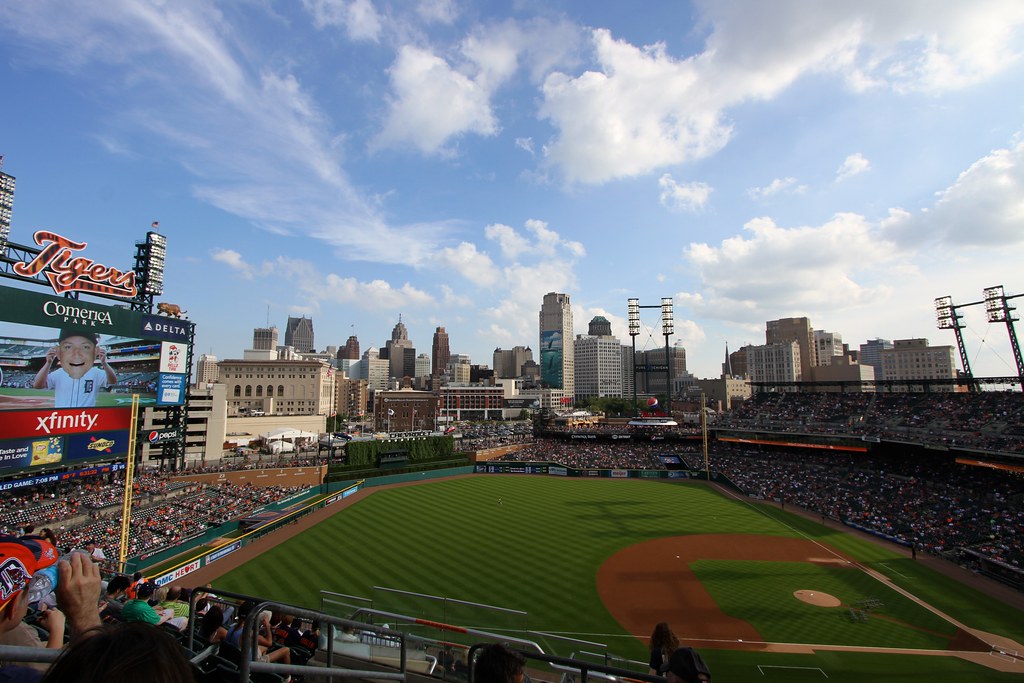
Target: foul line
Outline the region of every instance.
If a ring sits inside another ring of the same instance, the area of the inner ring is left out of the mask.
[[[765,674],[763,669],[782,669],[815,670],[819,671],[825,678],[830,678],[823,669],[816,667],[781,666],[771,665],[757,665],[757,668],[763,677]]]

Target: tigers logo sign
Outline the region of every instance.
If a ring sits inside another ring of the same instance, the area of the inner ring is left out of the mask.
[[[137,294],[134,271],[125,272],[97,263],[91,259],[73,255],[78,251],[85,250],[87,243],[74,241],[49,231],[37,231],[32,238],[43,249],[31,262],[14,264],[13,268],[16,274],[29,277],[44,273],[57,295],[72,291],[79,291],[111,295],[126,298],[134,298]]]

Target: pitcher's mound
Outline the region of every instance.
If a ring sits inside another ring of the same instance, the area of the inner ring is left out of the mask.
[[[794,591],[794,597],[806,603],[821,607],[838,607],[842,604],[839,599],[831,595],[817,591],[801,590]]]

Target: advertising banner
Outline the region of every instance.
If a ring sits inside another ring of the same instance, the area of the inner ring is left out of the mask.
[[[183,405],[186,393],[186,374],[180,374],[160,373],[158,377],[156,405],[160,406],[173,405]]]

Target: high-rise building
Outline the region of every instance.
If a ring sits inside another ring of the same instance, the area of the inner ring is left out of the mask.
[[[312,319],[304,316],[300,317],[290,317],[288,319],[285,335],[284,345],[290,346],[300,353],[315,352],[314,333]]]
[[[401,314],[398,323],[394,326],[390,340],[385,344],[385,349],[380,356],[387,359],[389,364],[389,377],[400,381],[405,377],[416,377],[415,359],[416,355],[415,349],[408,337],[408,331],[401,319]]]
[[[356,336],[352,335],[347,340],[344,347],[341,348],[338,353],[338,359],[344,359],[356,361],[360,359],[360,349],[358,340]]]
[[[573,320],[569,294],[551,292],[545,295],[539,315],[539,328],[541,379],[552,389],[561,389],[564,397],[571,399],[574,395],[574,375]]]
[[[828,332],[820,330],[814,330],[814,335],[816,350],[816,366],[824,366],[831,365],[839,357],[843,357],[843,347],[842,336],[837,333]]]
[[[893,349],[893,342],[885,339],[877,338],[860,345],[859,348],[860,353],[859,360],[860,364],[864,366],[870,366],[874,368],[874,380],[881,380],[883,376],[882,367],[881,352],[887,349]]]
[[[470,357],[466,354],[452,354],[449,362],[448,371],[451,383],[456,384],[469,384],[471,377],[471,366]]]
[[[588,328],[588,335],[596,337],[612,337],[611,324],[604,316],[595,316],[590,322]]]
[[[261,351],[275,351],[279,344],[278,329],[274,326],[263,328],[255,328],[253,332],[253,345],[251,349]]]
[[[795,339],[758,346],[746,346],[747,369],[751,383],[764,382],[801,382],[801,351],[799,343]],[[794,391],[795,387],[783,387],[783,391]],[[765,387],[755,387],[755,391],[765,391]]]
[[[929,346],[928,339],[914,339],[894,340],[893,348],[880,351],[883,380],[905,381],[918,379],[929,380],[953,380],[956,376],[956,370],[954,350],[951,345]],[[940,391],[953,391],[953,386],[936,388]]]
[[[794,340],[800,347],[800,381],[810,381],[814,375],[812,369],[817,363],[816,347],[813,328],[808,318],[804,317],[789,318],[767,321],[766,326],[766,344],[770,345]],[[750,379],[754,379],[752,370]]]
[[[612,336],[610,324],[605,318],[598,316],[591,320],[589,325],[590,335],[578,335],[574,341],[574,393],[577,398],[588,397],[623,396],[621,344],[618,339]]]
[[[219,375],[217,357],[209,354],[201,354],[196,364],[195,386],[202,387],[209,383],[217,382]]]
[[[637,352],[636,365],[638,371],[636,380],[638,392],[655,395],[666,395],[668,390],[665,383],[669,374],[664,368],[667,362],[671,362],[671,379],[673,383],[677,380],[687,375],[686,362],[686,351],[681,342],[677,342],[674,346],[669,348],[668,357],[671,361],[666,361],[666,348],[658,348]]]
[[[501,379],[513,379],[523,376],[523,365],[529,361],[534,361],[531,347],[517,346],[509,350],[496,348],[493,354],[493,365],[495,377]]]
[[[0,254],[6,253],[8,240],[9,240],[15,189],[15,177],[0,171]],[[0,156],[0,162],[2,162],[2,156]]]
[[[414,377],[417,378],[430,376],[432,371],[432,364],[431,357],[424,353],[416,355],[415,362],[415,372]]]
[[[432,343],[431,368],[431,375],[438,378],[447,368],[451,356],[449,344],[449,337],[444,327],[436,327]]]
[[[365,363],[366,378],[368,383],[368,389],[371,391],[381,391],[388,388],[389,371],[389,363],[387,359],[380,358],[378,349],[371,347],[364,352],[361,363]]]

